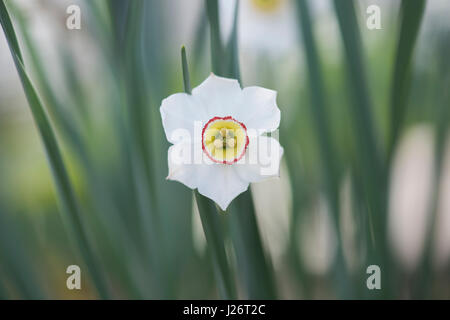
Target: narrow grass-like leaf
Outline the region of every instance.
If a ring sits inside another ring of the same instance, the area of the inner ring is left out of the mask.
[[[450,94],[447,89],[450,85],[450,67],[448,63],[448,55],[450,51],[450,45],[438,38],[439,43],[436,56],[439,82],[435,88],[435,98],[431,101],[435,106],[435,117],[436,129],[434,167],[434,178],[435,184],[431,193],[433,196],[429,209],[430,215],[426,228],[425,240],[422,258],[417,268],[418,279],[415,283],[413,297],[419,299],[427,299],[431,297],[435,274],[433,271],[433,260],[435,252],[433,248],[435,241],[435,234],[437,226],[438,214],[440,198],[443,194],[442,190],[443,184],[441,180],[443,173],[445,162],[446,152],[446,144],[448,137],[450,122]]]
[[[365,65],[364,65],[361,39],[355,12],[354,2],[349,0],[342,1],[336,0],[334,2],[341,33],[343,39],[347,64],[349,81],[354,100],[353,107],[353,111],[358,132],[360,151],[367,153],[367,158],[373,159],[368,162],[378,174],[381,166],[381,157],[375,131],[372,113],[372,103],[369,94]]]
[[[248,298],[253,299],[275,299],[276,293],[273,269],[264,250],[257,222],[255,209],[250,189],[249,190],[240,195],[232,203],[227,211],[230,220],[231,230],[231,234],[237,258],[238,269],[242,271],[239,275],[242,280],[246,285]],[[237,1],[234,13],[233,31],[226,49],[225,55],[223,61],[227,61],[225,70],[223,76],[227,76],[233,78],[238,79],[242,87],[239,69],[238,42],[237,30],[238,24],[238,11],[239,1]],[[214,51],[210,53],[214,56]]]
[[[15,52],[19,61],[23,64],[23,60],[22,55],[13,25],[9,16],[4,0],[0,0],[0,22],[2,26],[9,44],[12,52]]]
[[[330,128],[330,124],[327,117],[325,95],[326,97],[317,47],[313,34],[310,12],[307,0],[297,0],[298,8],[298,15],[301,27],[302,38],[306,55],[306,63],[308,71],[309,84],[311,92],[311,107],[316,129],[319,145],[322,155],[328,187],[331,188],[333,193],[336,193],[337,177],[336,153],[334,150],[334,146],[331,140]]]
[[[331,137],[330,122],[328,121],[326,109],[327,107],[325,98],[326,94],[319,58],[317,46],[314,38],[309,6],[307,0],[297,0],[298,17],[301,25],[301,31],[306,55],[306,63],[308,71],[309,84],[311,92],[311,105],[312,113],[321,154],[322,165],[324,169],[324,173],[323,177],[328,198],[331,208],[334,223],[338,236],[336,265],[334,269],[336,278],[342,286],[340,286],[339,290],[343,297],[348,297],[348,287],[349,281],[344,262],[343,250],[342,247],[338,197],[339,188],[338,181],[337,155]]]
[[[88,147],[83,140],[80,130],[76,127],[76,123],[71,118],[66,107],[56,95],[50,84],[49,78],[44,69],[41,58],[28,32],[28,26],[20,10],[11,4],[10,8],[22,32],[25,47],[28,51],[31,61],[30,65],[33,67],[38,85],[42,92],[44,100],[57,125],[75,152],[81,163],[86,171],[86,176],[88,180],[88,185],[96,211],[100,215],[101,223],[107,239],[107,243],[111,244],[116,257],[121,256],[125,251],[128,252],[128,257],[129,261],[136,261],[140,258],[125,227],[126,224],[107,193],[108,189],[89,155],[87,151]],[[64,60],[67,68],[65,68],[70,88],[76,88],[74,95],[77,103],[84,112],[83,120],[88,121],[88,111],[85,105],[84,94],[82,93],[80,79],[77,78],[75,67],[68,52],[65,52]],[[127,273],[123,272],[131,292],[137,292],[141,280],[136,279],[135,273]],[[124,270],[127,262],[122,259],[117,259],[118,263],[113,264],[115,268]],[[86,128],[89,129],[88,123],[84,123]],[[135,294],[134,297],[139,297],[139,294]]]
[[[67,110],[55,94],[51,87],[50,82],[44,68],[35,45],[27,31],[29,27],[23,15],[13,3],[10,8],[10,9],[18,24],[19,30],[21,28],[24,45],[28,52],[31,64],[35,73],[36,79],[51,117],[53,117],[63,132],[74,146],[78,154],[82,157],[88,158],[87,157],[80,134],[71,118],[71,116],[67,111]]]
[[[334,0],[334,5],[344,45],[349,85],[353,99],[351,106],[355,124],[358,162],[364,193],[364,201],[368,216],[368,223],[365,230],[368,254],[367,263],[384,266],[383,261],[387,259],[386,226],[386,172],[379,145],[372,115],[372,104],[369,92],[360,34],[355,11],[355,3],[351,0]],[[371,230],[377,238],[371,238]],[[388,292],[387,287],[383,292]],[[389,278],[385,274],[385,279]]]
[[[169,285],[170,277],[168,273],[169,269],[166,265],[168,260],[168,253],[165,249],[166,244],[162,232],[163,218],[160,200],[157,196],[155,156],[152,152],[149,128],[152,118],[152,114],[149,110],[148,105],[147,83],[143,72],[141,70],[143,64],[142,47],[142,30],[146,1],[141,0],[129,1],[128,14],[125,20],[124,38],[125,50],[123,50],[123,56],[119,57],[125,81],[123,85],[126,89],[124,96],[126,103],[126,122],[128,147],[130,151],[131,168],[136,199],[142,233],[148,250],[147,255],[153,269],[152,279],[154,284],[154,294],[159,297],[170,298]],[[153,56],[148,58],[153,61]]]
[[[421,24],[425,9],[426,0],[402,0],[400,12],[401,23],[398,38],[390,95],[390,123],[388,141],[388,161],[391,161],[400,135],[404,124],[407,111],[407,102],[411,79],[411,70],[415,44],[419,33]],[[431,273],[431,252],[432,232],[434,225],[436,213],[436,207],[430,208],[431,214],[431,218],[428,224],[424,254],[418,269],[420,273],[415,288],[420,288],[414,292],[415,297],[425,297],[427,294],[427,282],[429,278],[428,274]],[[440,173],[440,161],[443,155],[438,152],[436,154],[436,165],[435,178],[439,177]],[[435,185],[434,195],[433,207],[437,200],[438,185]]]
[[[220,215],[214,203],[200,194],[196,189],[194,193],[203,228],[207,242],[208,250],[212,260],[215,277],[217,281],[220,296],[224,299],[236,299],[236,293],[234,279],[227,257],[225,249],[225,237],[223,231],[223,227],[224,219]],[[181,56],[184,88],[186,93],[191,94],[190,78],[187,61],[185,47],[183,46],[181,50]]]
[[[77,71],[77,66],[73,56],[70,51],[67,47],[62,47],[60,51],[62,57],[64,69],[65,82],[67,87],[70,88],[71,93],[70,95],[71,101],[76,110],[76,115],[79,119],[81,123],[81,128],[85,130],[90,135],[91,123],[89,105],[87,102],[85,92],[83,87],[82,82]]]
[[[4,208],[0,207],[0,258],[1,264],[0,268],[3,274],[16,286],[21,298],[30,299],[41,299],[45,298],[45,294],[42,291],[42,283],[40,283],[39,278],[35,269],[33,269],[33,264],[30,258],[27,254],[28,252],[22,241],[17,230],[11,220],[7,216]],[[10,297],[6,297],[6,290],[3,294],[5,299]],[[1,288],[0,289],[0,300],[2,295]]]
[[[218,75],[226,76],[224,50],[223,45],[221,39],[219,17],[218,0],[205,0],[207,12],[210,28],[211,50],[211,55],[212,69],[215,74]]]
[[[102,274],[99,269],[99,264],[88,242],[87,236],[81,221],[79,210],[71,184],[53,131],[32,85],[20,61],[16,58],[17,67],[28,100],[32,110],[33,116],[39,129],[51,167],[61,204],[62,210],[67,215],[63,217],[67,227],[71,232],[71,237],[77,241],[73,241],[80,247],[78,249],[83,256],[99,292],[103,298],[109,297],[106,282]]]
[[[227,67],[228,75],[237,79],[241,79],[240,72],[239,62],[238,39],[238,29],[239,7],[239,1],[236,1],[234,12],[234,20],[230,38],[229,42],[227,46],[227,57],[228,63]]]
[[[181,51],[182,66],[183,78],[184,91],[190,95],[192,90],[190,82],[190,77],[188,67],[186,52],[185,46],[182,46]]]
[[[80,217],[78,205],[61,154],[55,135],[45,112],[34,88],[25,70],[22,62],[15,50],[21,50],[14,45],[16,37],[13,28],[6,33],[7,39],[15,65],[22,83],[32,114],[41,136],[53,175],[63,215],[62,216],[74,244],[78,245],[79,253],[82,255],[94,281],[101,297],[105,298],[109,297],[106,281],[103,275],[100,271],[96,257],[90,246],[83,226]],[[12,24],[3,1],[1,0],[0,5],[1,24],[4,30]]]
[[[0,300],[6,300],[8,297],[6,290],[2,281],[0,281]]]
[[[425,9],[426,0],[403,0],[401,6],[401,25],[398,39],[394,70],[393,72],[391,89],[390,114],[390,132],[388,150],[388,155],[391,157],[396,143],[404,122],[406,110],[406,104],[409,90],[410,80],[410,72],[415,43],[419,32],[422,19]]]
[[[229,216],[231,228],[231,234],[234,246],[236,252],[238,268],[240,271],[239,275],[246,287],[247,295],[248,299],[276,299],[276,292],[272,267],[268,260],[263,247],[260,233],[258,227],[253,200],[249,190],[235,198],[227,211]]]
[[[196,189],[194,193],[207,243],[209,252],[213,263],[214,273],[218,286],[220,296],[224,299],[235,299],[237,298],[232,269],[231,268],[226,254],[225,245],[225,238],[224,228],[225,218],[220,212],[212,201],[199,194]]]

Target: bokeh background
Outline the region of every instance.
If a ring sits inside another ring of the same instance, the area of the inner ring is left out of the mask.
[[[252,185],[251,192],[257,224],[256,244],[241,236],[250,230],[230,215],[249,215],[243,206],[218,218],[237,298],[315,299],[369,299],[450,298],[450,139],[448,128],[450,117],[450,2],[446,0],[352,0],[240,0],[237,20],[234,0],[219,0],[215,19],[223,46],[234,45],[242,86],[257,85],[277,90],[282,118],[279,139],[285,151],[280,178]],[[178,183],[166,180],[168,143],[164,137],[159,112],[160,100],[184,89],[179,49],[185,44],[192,86],[200,84],[213,69],[215,49],[211,42],[210,18],[204,0],[2,0],[8,9],[23,56],[24,65],[54,129],[73,194],[73,208],[69,208],[56,173],[52,174],[42,140],[31,112],[3,31],[0,35],[0,299],[56,299],[137,298],[202,299],[221,298],[214,247],[207,243],[191,190]],[[75,264],[82,268],[82,290],[66,289],[66,267]],[[381,267],[382,290],[368,291],[366,267],[375,263]],[[67,7],[73,3],[81,7],[81,30],[66,29]],[[381,8],[381,30],[370,30],[366,27],[367,7],[374,4]],[[77,228],[61,211],[77,212]],[[252,254],[262,248],[265,261],[261,266]],[[93,261],[82,252],[85,244],[93,255]],[[79,229],[85,236],[87,243],[81,243]]]

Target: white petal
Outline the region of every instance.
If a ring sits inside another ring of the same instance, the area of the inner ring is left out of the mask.
[[[271,90],[258,87],[250,87],[242,90],[237,80],[218,77],[211,74],[203,83],[193,90],[192,95],[181,93],[172,95],[163,101],[160,109],[164,128],[168,141],[174,144],[169,150],[169,172],[168,179],[180,182],[192,189],[198,188],[199,193],[213,200],[225,211],[231,201],[241,193],[247,190],[250,182],[257,182],[273,176],[279,176],[280,159],[284,150],[275,139],[261,136],[262,132],[274,131],[279,126],[280,112],[276,104],[276,92]],[[230,116],[246,125],[251,141],[245,159],[249,158],[247,162],[228,165],[195,161],[204,155],[200,145],[202,125],[212,118]],[[260,132],[249,132],[255,128]]]
[[[208,119],[206,114],[206,110],[203,108],[203,104],[197,102],[192,96],[185,93],[176,93],[163,100],[160,109],[164,130],[168,141],[175,144],[178,140],[180,134],[183,134],[183,131],[189,134],[193,137],[195,121],[203,122]]]
[[[203,104],[204,108],[207,110],[208,118],[207,120],[217,116],[221,117],[228,116],[236,117],[236,113],[241,109],[242,93],[242,89],[241,89],[238,81],[234,79],[224,78],[211,74],[208,78],[197,87],[193,89],[192,94],[196,100]]]
[[[252,87],[247,87],[243,89],[243,96],[241,114],[238,120],[243,122],[247,127],[247,129],[261,130],[261,132],[270,132],[275,130],[279,127],[280,119],[280,111],[277,105],[276,100],[277,92],[269,89],[254,86]]]
[[[218,204],[224,211],[228,207],[229,203],[239,194],[247,190],[249,182],[241,178],[236,171],[236,165],[231,165],[219,164],[211,162],[196,164],[192,163],[194,146],[191,144],[184,142],[175,144],[169,148],[168,157],[169,175],[166,179],[180,182],[192,189],[198,188],[199,193],[209,198]]]
[[[211,199],[218,204],[221,209],[225,211],[228,206],[234,198],[235,198],[240,194],[248,189],[249,183],[241,179],[237,173],[234,165],[216,164],[210,165],[203,165],[200,170],[199,166],[198,189],[199,193]]]
[[[180,182],[192,189],[195,189],[197,185],[198,172],[199,165],[190,164],[191,157],[188,155],[186,155],[186,150],[192,150],[191,146],[192,145],[186,142],[178,143],[170,147],[168,151],[168,165],[169,173],[166,179]]]
[[[263,136],[253,137],[249,135],[250,142],[245,157],[235,164],[238,175],[244,180],[250,182],[259,182],[274,177],[279,177],[280,167],[280,162],[284,151],[277,140],[271,137]]]

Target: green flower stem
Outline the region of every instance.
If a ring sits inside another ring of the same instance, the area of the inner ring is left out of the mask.
[[[247,289],[247,294],[249,299],[276,299],[276,293],[273,270],[265,253],[261,239],[256,218],[255,210],[250,191],[246,191],[234,200],[227,211],[230,220],[231,230],[231,234],[237,258],[238,267],[241,272],[239,275],[243,281]]]
[[[253,299],[274,299],[276,296],[275,284],[272,266],[266,256],[263,247],[260,234],[257,223],[256,214],[250,189],[234,200],[227,211],[230,221],[232,239],[236,253],[237,259],[238,269],[243,271],[239,275],[241,279],[246,285],[248,298]],[[242,86],[239,71],[237,29],[238,7],[239,2],[237,2],[235,7],[233,28],[229,42],[225,47],[226,51],[224,53],[222,43],[220,37],[219,20],[217,0],[206,0],[208,16],[211,28],[211,43],[213,44],[211,53],[213,70],[220,76],[235,78],[239,80]]]
[[[194,193],[204,232],[207,241],[208,251],[212,260],[214,273],[218,286],[220,297],[224,299],[237,299],[233,273],[228,261],[225,248],[225,236],[223,230],[223,226],[225,222],[225,216],[219,214],[219,211],[213,202],[199,194],[199,193],[196,189]],[[185,49],[184,45],[181,50],[181,54],[184,89],[186,93],[191,94],[191,90],[189,73]]]

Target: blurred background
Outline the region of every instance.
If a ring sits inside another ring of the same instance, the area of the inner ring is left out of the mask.
[[[252,275],[261,273],[257,264],[248,264],[241,252],[253,252],[252,243],[234,242],[235,226],[226,215],[247,214],[246,210],[224,214],[224,245],[239,298],[318,299],[371,299],[450,298],[450,79],[450,2],[446,0],[411,1],[389,0],[240,0],[237,20],[234,0],[219,0],[217,20],[223,44],[236,44],[242,86],[256,85],[278,90],[278,105],[281,110],[280,142],[285,151],[280,178],[252,185],[251,191],[259,235],[270,276],[251,282]],[[166,180],[168,143],[164,137],[159,111],[161,99],[184,89],[179,50],[185,44],[193,88],[211,73],[211,29],[204,0],[11,0],[5,1],[23,56],[24,65],[54,129],[67,173],[81,229],[77,229],[60,214],[66,200],[61,196],[46,153],[4,34],[0,31],[0,299],[95,299],[100,298],[137,299],[207,299],[220,297],[216,279],[213,248],[208,247],[191,190],[178,183]],[[67,266],[80,265],[82,272],[82,290],[67,290]],[[381,271],[381,291],[366,288],[367,266],[377,264]],[[81,29],[67,29],[67,7],[74,4],[81,8]],[[366,24],[370,4],[380,6],[381,29],[369,30]],[[84,255],[78,232],[82,229],[94,260]],[[264,281],[272,282],[272,293],[266,295]]]

